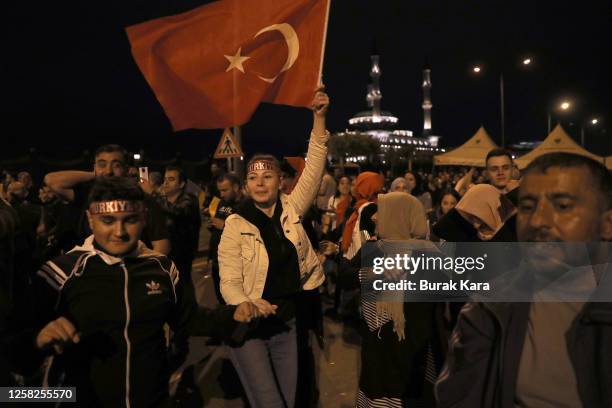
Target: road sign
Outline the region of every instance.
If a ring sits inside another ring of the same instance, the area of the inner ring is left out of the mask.
[[[233,134],[229,128],[226,128],[223,133],[223,134],[214,154],[214,158],[218,159],[223,158],[227,158],[240,157],[244,155],[241,148]]]

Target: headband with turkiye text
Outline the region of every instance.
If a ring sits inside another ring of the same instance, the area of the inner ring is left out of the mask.
[[[249,164],[247,171],[247,173],[254,172],[252,171],[265,170],[278,171],[280,170],[276,164],[272,161],[268,160],[257,160]]]
[[[139,212],[143,211],[145,207],[143,201],[115,200],[109,201],[95,202],[90,205],[89,210],[91,214],[107,214],[127,212]]]

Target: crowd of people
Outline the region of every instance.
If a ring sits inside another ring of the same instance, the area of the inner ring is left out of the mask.
[[[551,153],[537,158],[520,173],[508,151],[496,148],[487,154],[485,169],[438,169],[435,173],[408,170],[399,175],[366,170],[353,177],[327,165],[326,115],[330,99],[319,89],[312,100],[313,123],[306,160],[257,153],[247,163],[244,180],[215,166],[201,196],[189,192],[187,175],[176,165],[143,178],[120,145],[105,145],[97,150],[92,172],[67,170],[47,174],[38,190],[27,171],[5,175],[0,192],[0,385],[76,386],[79,406],[129,407],[170,406],[168,376],[186,360],[189,336],[213,336],[226,346],[251,407],[317,406],[318,398],[311,338],[323,340],[323,316],[357,326],[361,337],[361,369],[354,403],[359,407],[612,407],[612,354],[607,346],[612,340],[612,307],[607,302],[505,303],[405,302],[400,292],[392,302],[360,289],[373,278],[361,255],[365,242],[376,240],[384,253],[393,253],[400,242],[599,242],[589,255],[594,264],[608,268],[610,257],[608,242],[612,239],[612,183],[609,171],[592,159],[567,153]],[[197,305],[191,274],[202,227],[209,229],[208,257],[218,307],[210,310]],[[561,254],[560,263],[571,264],[571,254]],[[595,287],[605,273],[596,271]]]

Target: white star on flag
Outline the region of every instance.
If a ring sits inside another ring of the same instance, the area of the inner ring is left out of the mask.
[[[244,68],[242,64],[251,57],[246,56],[246,57],[241,56],[241,47],[240,47],[235,55],[231,56],[232,55],[224,55],[224,56],[230,63],[225,72],[227,72],[234,68],[237,69],[243,73],[245,73]]]

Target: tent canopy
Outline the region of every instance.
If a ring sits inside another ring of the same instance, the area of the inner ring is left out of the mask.
[[[515,162],[520,169],[527,167],[531,161],[540,156],[548,153],[561,152],[571,153],[588,157],[602,163],[604,159],[589,152],[576,143],[564,130],[561,125],[557,125],[541,144],[539,146],[528,153],[516,159]]]
[[[448,152],[434,156],[434,165],[455,165],[481,167],[485,167],[485,160],[488,153],[492,150],[498,147],[492,140],[482,125],[475,134],[467,141],[462,145]]]

